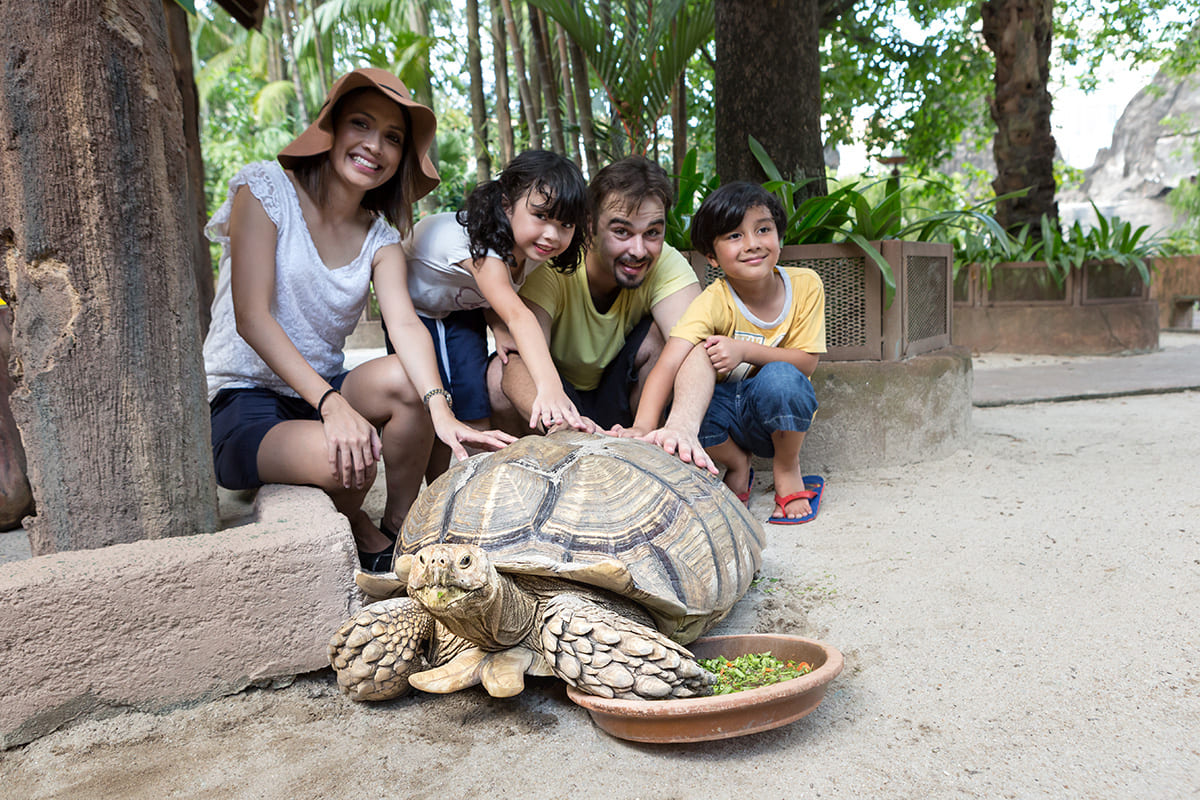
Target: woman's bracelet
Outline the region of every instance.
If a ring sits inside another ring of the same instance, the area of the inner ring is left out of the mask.
[[[445,399],[448,406],[452,411],[453,407],[453,401],[450,392],[443,388],[439,387],[430,390],[424,394],[422,401],[423,405],[428,409],[431,398],[436,395],[442,395]]]
[[[330,388],[322,395],[316,406],[318,417],[321,417],[322,408],[326,400],[332,395],[338,393],[336,389]],[[322,418],[321,418],[323,423],[323,416]]]

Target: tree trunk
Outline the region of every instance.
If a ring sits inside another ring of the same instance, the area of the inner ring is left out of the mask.
[[[822,135],[820,123],[821,104],[818,0],[715,0],[716,44],[715,95],[715,166],[723,182],[738,180],[763,181],[767,177],[748,147],[748,136],[753,136],[761,143],[783,176],[790,180],[814,179],[803,195],[826,193]]]
[[[553,23],[560,73],[559,77],[564,96],[564,104],[567,114],[567,123],[572,131],[568,137],[570,141],[569,154],[577,166],[583,167],[578,133],[579,127],[575,101],[573,97],[571,72],[565,32],[557,23]]]
[[[685,73],[680,78],[673,93],[672,102],[672,156],[675,179],[674,179],[676,194],[678,194],[678,176],[681,172],[683,162],[686,157],[688,148],[687,135],[687,86]]]
[[[988,0],[981,5],[984,40],[995,56],[995,96],[989,100],[990,113],[997,126],[993,147],[997,176],[992,184],[997,196],[1028,187],[1030,192],[1022,198],[1001,201],[997,204],[996,218],[1006,229],[1013,230],[1029,223],[1032,235],[1040,237],[1040,221],[1043,214],[1056,220],[1058,216],[1053,168],[1056,146],[1051,127],[1052,99],[1047,87],[1052,35],[1052,0]]]
[[[425,105],[436,113],[429,61],[427,55],[420,65],[419,77],[414,84],[407,87],[416,101]],[[408,5],[410,30],[424,38],[430,37],[429,13],[427,4],[414,2]],[[434,192],[418,200],[418,207],[423,214],[432,214],[438,210],[438,202]],[[431,145],[428,154],[435,167],[440,163],[436,138]]]
[[[513,159],[515,150],[512,120],[510,110],[506,28],[504,23],[505,15],[499,0],[491,0],[491,23],[493,38],[493,56],[496,92],[496,115],[502,163],[506,165]]]
[[[162,0],[167,22],[170,50],[176,85],[182,101],[182,124],[186,151],[188,192],[184,198],[186,219],[191,221],[192,262],[197,286],[197,310],[202,340],[207,332],[211,318],[211,306],[214,295],[213,264],[204,230],[207,219],[203,161],[200,141],[198,97],[194,77],[191,47],[186,13],[175,0]]]
[[[476,184],[480,185],[490,180],[490,161],[487,138],[487,115],[483,87],[479,14],[479,0],[466,0],[466,15],[468,46],[468,70],[470,85],[470,99],[476,169]]]
[[[527,77],[523,47],[516,27],[511,0],[500,0],[502,5],[507,35],[512,48],[514,67],[517,75],[520,100],[527,125],[530,147],[541,148],[542,141],[538,115]]]
[[[311,119],[300,73],[294,41],[295,33],[292,22],[295,16],[294,3],[290,0],[275,0],[275,9],[281,29],[280,35],[287,53],[290,67],[289,71],[298,102],[300,117],[299,123],[302,128],[307,127]]]
[[[318,94],[322,97],[327,93],[331,85],[331,78],[327,69],[325,57],[325,44],[322,39],[323,34],[317,24],[316,15],[316,9],[321,5],[323,0],[308,0],[308,11],[313,25],[314,33],[313,38],[315,59],[320,85]]]
[[[592,99],[587,62],[578,43],[571,39],[568,46],[570,54],[579,118],[580,129],[589,176],[595,176],[600,169],[598,149],[593,124]]]
[[[14,360],[20,376],[11,404],[28,456],[29,475],[39,512],[28,529],[34,555],[216,530],[217,514],[191,246],[194,220],[186,215],[187,172],[180,97],[175,85],[161,0],[78,0],[67,14],[55,4],[0,0],[0,15],[9,31],[0,44],[0,62],[5,64],[0,106],[0,245],[14,307]]]
[[[566,147],[558,95],[556,78],[552,67],[546,18],[541,10],[530,6],[529,11],[530,27],[538,73],[542,87],[552,149],[560,155],[566,156]]]

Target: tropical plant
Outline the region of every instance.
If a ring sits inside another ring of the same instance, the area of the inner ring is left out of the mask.
[[[714,174],[707,175],[699,169],[697,149],[693,148],[688,151],[681,164],[679,173],[674,176],[677,182],[676,202],[672,208],[667,210],[667,219],[664,239],[667,243],[680,250],[692,250],[690,235],[691,218],[699,204],[708,194],[719,186],[719,178]]]
[[[586,60],[598,78],[624,131],[628,151],[645,152],[655,127],[690,59],[714,34],[714,14],[711,0],[661,0],[655,3],[610,3],[603,0],[527,0],[559,24],[580,47]]]
[[[859,182],[854,182],[835,188],[826,195],[809,197],[797,205],[794,199],[808,180],[797,182],[785,180],[759,142],[750,136],[749,146],[770,179],[762,185],[778,196],[785,210],[787,225],[781,236],[783,245],[847,242],[857,245],[880,270],[885,286],[886,303],[890,304],[895,291],[895,278],[890,265],[873,242],[885,239],[901,239],[911,241],[950,241],[961,231],[982,229],[995,238],[1006,234],[995,218],[985,211],[1000,198],[984,200],[963,208],[936,211],[905,205],[902,198],[908,187],[892,188],[887,180],[879,180],[859,188]]]
[[[1039,261],[1046,263],[1048,273],[1057,285],[1061,286],[1072,269],[1079,270],[1084,264],[1115,265],[1137,274],[1147,284],[1151,279],[1149,263],[1152,259],[1168,251],[1168,243],[1161,235],[1149,235],[1149,225],[1137,227],[1115,215],[1106,218],[1093,203],[1096,223],[1086,228],[1080,220],[1061,231],[1053,218],[1043,215],[1035,232],[1026,224],[1013,233],[990,231],[984,233],[965,231],[955,239],[955,273],[969,264],[977,264],[987,285],[991,285],[994,268],[998,263]]]

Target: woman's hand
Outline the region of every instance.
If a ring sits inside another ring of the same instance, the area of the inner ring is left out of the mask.
[[[435,414],[433,418],[434,430],[439,439],[449,447],[456,458],[460,461],[467,459],[470,455],[466,449],[467,445],[479,450],[493,451],[498,450],[515,441],[516,437],[499,430],[478,430],[466,424],[449,414]]]
[[[331,472],[344,488],[363,489],[366,485],[366,471],[380,459],[382,451],[381,441],[375,428],[350,405],[341,394],[335,392],[327,397],[321,407],[322,420]]]

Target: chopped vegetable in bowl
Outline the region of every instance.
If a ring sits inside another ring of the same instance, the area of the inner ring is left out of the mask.
[[[719,656],[715,658],[699,660],[700,666],[717,676],[717,683],[712,687],[715,695],[727,694],[760,687],[788,680],[810,673],[813,668],[808,662],[782,661],[774,657],[770,652],[745,654],[732,659]]]

